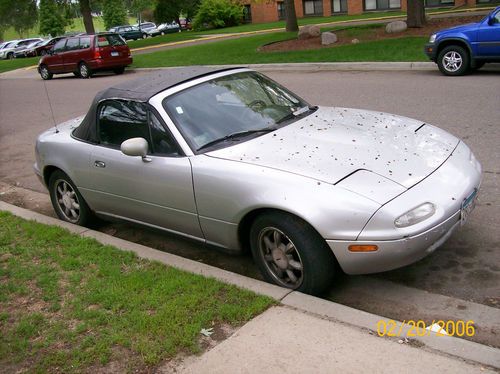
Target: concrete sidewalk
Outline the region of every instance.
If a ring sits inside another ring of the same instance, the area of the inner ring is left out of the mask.
[[[176,366],[175,373],[258,373],[262,374],[287,373],[407,373],[417,372],[422,373],[493,373],[495,370],[476,364],[472,364],[455,357],[442,355],[424,348],[377,336],[368,331],[282,306],[272,308],[250,321],[233,335],[209,351],[198,357],[185,360]]]

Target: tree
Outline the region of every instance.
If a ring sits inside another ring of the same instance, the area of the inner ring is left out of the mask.
[[[37,18],[37,13],[36,0],[0,0],[0,39],[2,39],[4,30],[12,26],[19,35],[23,35],[26,31],[30,29],[35,25]]]
[[[285,0],[285,4],[286,24],[286,31],[289,32],[296,32],[299,30],[295,8],[294,0]]]
[[[103,17],[105,28],[108,29],[115,26],[122,25],[127,23],[127,14],[126,9],[122,0],[103,0],[102,3]]]
[[[90,0],[80,0],[79,2],[80,8],[80,12],[81,12],[86,33],[90,34],[94,34],[95,32],[91,11]]]
[[[12,18],[11,20],[11,24],[17,33],[22,36],[27,31],[32,28],[35,24],[37,20],[37,13],[36,0],[17,0],[14,5]]]
[[[40,0],[39,7],[40,23],[39,30],[42,35],[48,35],[55,36],[64,34],[65,30],[66,21],[62,14],[60,9],[54,0]]]
[[[196,29],[200,29],[205,27],[216,28],[220,28],[234,26],[240,24],[243,18],[243,13],[244,7],[238,2],[234,0],[202,0],[199,7],[193,22],[193,27]]]
[[[161,23],[170,22],[174,20],[178,20],[180,15],[181,9],[179,2],[172,0],[157,0],[155,8],[153,13],[156,23]]]
[[[419,28],[423,27],[426,23],[425,8],[424,0],[412,0],[407,2],[407,26],[411,28]]]

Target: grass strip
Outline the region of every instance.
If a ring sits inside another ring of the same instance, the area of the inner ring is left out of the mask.
[[[180,353],[192,354],[200,351],[200,329],[205,328],[218,328],[224,325],[241,325],[273,304],[272,300],[221,282],[175,269],[162,264],[141,259],[134,254],[103,245],[92,239],[80,237],[58,227],[44,225],[14,217],[10,213],[0,212],[0,367],[12,372],[22,371],[39,372],[49,371],[68,372],[92,371],[104,367],[130,371],[148,371]]]
[[[423,46],[428,38],[424,37],[403,37],[334,47],[300,51],[276,52],[259,52],[258,48],[264,44],[293,38],[295,34],[282,32],[211,43],[143,54],[134,56],[134,67],[146,68],[151,67],[164,67],[190,65],[246,64],[273,63],[327,62],[382,61],[428,61],[423,51]]]

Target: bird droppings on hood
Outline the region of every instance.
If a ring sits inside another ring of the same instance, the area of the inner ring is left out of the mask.
[[[212,156],[254,163],[268,167],[285,170],[304,175],[329,183],[334,183],[357,169],[361,168],[391,179],[408,188],[429,174],[445,160],[458,143],[458,139],[430,125],[426,126],[416,133],[414,131],[422,122],[395,115],[339,108],[330,108],[320,107],[313,116],[307,116],[279,129],[272,133],[216,151],[210,152]]]

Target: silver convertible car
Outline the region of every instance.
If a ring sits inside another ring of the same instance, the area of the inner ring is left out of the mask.
[[[296,95],[263,75],[248,69],[213,69],[196,67],[163,71],[118,85],[98,93],[86,116],[63,123],[41,134],[37,140],[35,172],[48,188],[55,211],[62,220],[82,225],[88,224],[95,215],[122,219],[161,229],[236,252],[249,248],[264,277],[270,282],[309,293],[320,293],[331,284],[338,265],[347,274],[361,274],[385,271],[410,264],[433,252],[465,221],[474,206],[481,179],[481,166],[467,145],[445,131],[420,121],[385,113],[351,109],[312,106]]]

